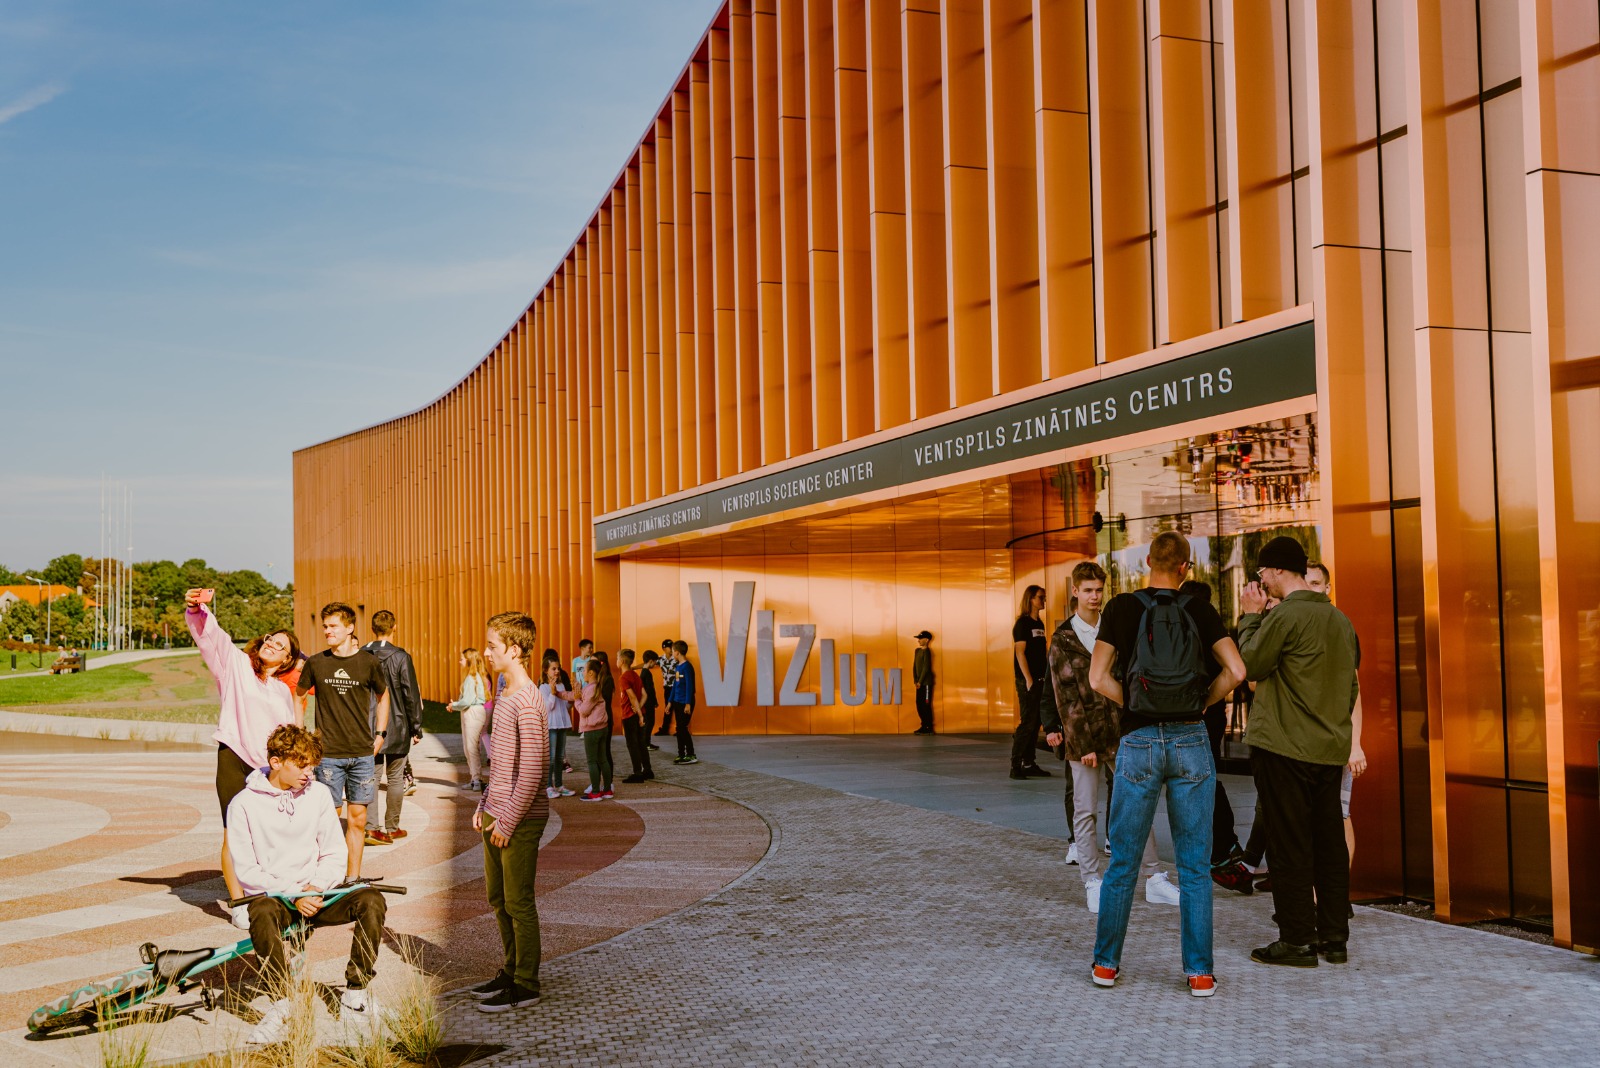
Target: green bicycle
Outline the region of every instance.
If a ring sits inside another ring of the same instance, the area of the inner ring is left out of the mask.
[[[32,1011],[27,1021],[28,1031],[37,1034],[93,1025],[175,988],[181,994],[200,988],[202,1002],[209,1011],[220,1001],[214,989],[201,983],[197,976],[253,952],[253,940],[247,936],[234,944],[193,950],[161,949],[153,943],[143,943],[139,952],[144,965],[108,979],[86,984]],[[371,889],[388,894],[403,895],[408,891],[399,886],[359,882],[316,894],[259,894],[228,901],[230,909],[268,896],[277,898],[290,908],[291,921],[284,934],[295,973],[304,961],[304,947],[313,929],[293,906],[300,896],[320,896],[327,905],[357,890]]]

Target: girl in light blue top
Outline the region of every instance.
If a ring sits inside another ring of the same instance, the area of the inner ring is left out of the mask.
[[[545,665],[545,678],[539,688],[547,710],[550,745],[550,774],[546,797],[572,796],[573,791],[563,785],[565,742],[572,725],[570,709],[573,696],[570,678],[557,661],[547,661]]]
[[[480,747],[487,720],[488,679],[484,660],[478,648],[463,649],[459,663],[464,672],[459,698],[447,706],[450,710],[461,714],[463,748],[469,771],[469,780],[463,788],[476,792],[484,788],[484,779],[482,772],[483,751]]]

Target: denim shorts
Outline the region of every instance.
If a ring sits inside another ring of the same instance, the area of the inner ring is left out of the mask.
[[[375,757],[371,755],[346,758],[323,758],[315,770],[316,779],[331,791],[335,807],[345,803],[360,805],[370,805],[375,799],[377,791],[375,765]]]

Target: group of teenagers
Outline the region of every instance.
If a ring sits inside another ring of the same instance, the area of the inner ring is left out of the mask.
[[[410,747],[422,737],[422,705],[412,658],[391,641],[397,624],[392,613],[379,611],[371,619],[375,640],[362,647],[355,638],[356,611],[340,602],[325,606],[319,618],[327,648],[306,657],[290,629],[271,631],[237,647],[210,608],[211,590],[190,589],[185,595],[186,625],[218,687],[220,703],[215,784],[224,827],[221,867],[229,898],[221,902],[235,926],[249,931],[272,1002],[248,1038],[254,1044],[272,1044],[287,1034],[291,1002],[287,989],[290,974],[282,935],[291,922],[290,904],[312,926],[355,923],[340,1011],[376,1020],[382,1010],[369,992],[386,914],[385,900],[376,889],[356,889],[325,905],[320,895],[336,887],[359,886],[365,845],[389,845],[407,834],[399,825],[404,799],[415,783],[408,775]],[[368,827],[368,808],[377,800],[379,760],[386,765],[384,827]],[[314,695],[317,731],[305,728],[306,697]]]
[[[1258,579],[1241,590],[1239,631],[1231,636],[1203,583],[1187,581],[1193,566],[1189,542],[1177,532],[1163,532],[1150,545],[1146,588],[1105,599],[1106,572],[1091,560],[1072,570],[1069,614],[1047,637],[1041,621],[1045,590],[1028,586],[1016,631],[1017,685],[1028,735],[1023,759],[1013,750],[1013,778],[1030,777],[1031,751],[1040,725],[1069,765],[1067,801],[1073,844],[1066,860],[1078,866],[1097,926],[1091,977],[1096,986],[1113,987],[1118,978],[1134,892],[1143,874],[1147,901],[1179,906],[1182,965],[1191,995],[1207,998],[1215,993],[1211,883],[1251,893],[1250,868],[1269,854],[1278,938],[1249,955],[1262,964],[1307,967],[1348,961],[1349,881],[1348,805],[1351,779],[1366,767],[1359,741],[1359,645],[1354,628],[1325,592],[1332,575],[1289,536],[1273,538],[1257,554]],[[1225,794],[1216,776],[1225,699],[1238,686],[1251,693],[1246,732],[1259,802],[1250,845],[1240,849]],[[1177,886],[1159,869],[1152,826],[1163,792],[1176,856]],[[1101,855],[1098,814],[1104,796],[1109,862]]]
[[[578,797],[583,801],[600,801],[614,798],[614,768],[611,743],[619,717],[631,767],[623,783],[641,783],[655,778],[650,755],[660,749],[650,738],[668,734],[676,723],[677,765],[698,763],[690,725],[695,707],[696,674],[684,640],[663,640],[661,654],[647,649],[640,658],[632,648],[620,649],[615,669],[605,651],[596,651],[593,640],[582,638],[568,671],[556,649],[545,648],[535,680],[547,712],[550,758],[544,790],[548,800],[575,794],[564,780],[572,765],[565,758],[568,736],[576,731],[582,738],[590,782]],[[481,792],[486,786],[483,769],[492,748],[494,709],[508,681],[500,672],[491,687],[485,650],[463,649],[459,660],[464,673],[458,698],[447,707],[462,714],[462,735],[469,777],[462,789]],[[661,728],[656,730],[658,712],[662,717]]]
[[[1345,834],[1350,775],[1363,767],[1357,726],[1359,645],[1351,622],[1306,577],[1312,565],[1298,541],[1275,537],[1258,553],[1259,578],[1239,595],[1243,611],[1236,642],[1209,599],[1184,584],[1193,564],[1187,539],[1165,531],[1150,544],[1147,588],[1104,600],[1106,572],[1088,560],[1072,572],[1071,612],[1046,642],[1029,626],[1017,655],[1019,694],[1069,761],[1074,849],[1090,909],[1098,915],[1091,979],[1099,987],[1115,986],[1138,878],[1145,874],[1147,898],[1179,905],[1182,966],[1193,996],[1214,995],[1211,879],[1216,798],[1216,747],[1208,733],[1207,714],[1241,683],[1255,688],[1247,729],[1257,790],[1260,848],[1270,850],[1278,939],[1250,953],[1260,963],[1306,967],[1348,960],[1349,855]],[[386,910],[379,891],[359,888],[324,906],[320,893],[360,883],[368,807],[376,796],[376,758],[387,755],[389,803],[397,821],[409,745],[421,737],[420,701],[410,657],[392,650],[393,615],[374,614],[375,643],[364,648],[355,641],[355,612],[345,603],[326,604],[319,616],[328,648],[303,659],[292,631],[274,631],[237,647],[216,621],[203,590],[186,594],[186,621],[221,693],[216,784],[224,822],[222,868],[230,899],[256,898],[232,910],[231,921],[250,932],[267,987],[283,995],[289,974],[282,935],[292,915],[281,894],[313,926],[355,923],[341,1010],[375,1019],[381,1011],[370,992]],[[525,1007],[539,1000],[540,933],[535,891],[538,851],[553,799],[573,793],[563,784],[565,735],[582,732],[590,779],[583,801],[613,798],[610,740],[616,695],[633,770],[624,783],[650,780],[659,678],[666,709],[658,736],[676,726],[679,765],[696,763],[691,727],[696,676],[685,641],[671,639],[636,663],[633,649],[618,651],[619,675],[586,638],[567,671],[553,649],[533,668],[537,626],[525,613],[506,612],[488,619],[483,647],[462,651],[463,687],[453,709],[462,713],[471,789],[480,794],[471,825],[482,837],[487,897],[502,937],[503,967],[493,978],[469,991],[485,1013]],[[1157,871],[1152,825],[1163,791],[1176,854],[1177,887]],[[287,1034],[292,1000],[279,995],[248,1038],[269,1045]],[[1097,846],[1097,815],[1102,787],[1107,795],[1108,863]],[[1038,620],[1044,590],[1028,588],[1023,617]],[[306,694],[315,695],[317,731],[304,727]],[[1240,852],[1229,828],[1231,864]]]
[[[356,612],[345,603],[329,603],[319,613],[327,649],[305,657],[292,630],[276,630],[238,647],[215,619],[207,590],[186,593],[186,621],[220,694],[216,786],[224,827],[221,863],[229,899],[254,898],[241,906],[222,902],[235,926],[249,931],[271,1003],[247,1039],[253,1045],[283,1041],[290,1026],[289,968],[283,937],[295,909],[310,927],[355,924],[340,1011],[375,1021],[383,1012],[370,991],[386,914],[384,897],[361,877],[364,845],[390,843],[406,833],[398,827],[410,745],[421,739],[421,703],[411,657],[392,643],[395,618],[386,610],[371,617],[376,640],[364,647],[355,640]],[[621,717],[634,770],[625,783],[654,779],[648,758],[659,702],[654,672],[659,670],[666,710],[660,734],[675,724],[680,764],[697,763],[690,726],[695,705],[695,673],[685,641],[664,641],[662,654],[647,651],[637,672],[633,649],[618,651],[620,677],[585,638],[568,674],[554,650],[546,650],[536,678],[532,667],[537,627],[528,615],[508,611],[488,619],[483,647],[462,651],[462,694],[449,708],[462,714],[471,790],[480,794],[471,825],[482,836],[487,897],[503,939],[504,965],[494,978],[470,990],[481,1012],[501,1012],[538,1002],[540,939],[534,892],[538,850],[553,799],[573,793],[563,785],[565,735],[575,726],[583,733],[591,780],[581,799],[598,802],[613,796],[610,750],[613,699],[622,694]],[[375,799],[379,757],[388,765],[387,830],[367,829],[367,808]],[[316,730],[305,728],[306,696],[315,696]],[[357,888],[324,905],[320,894],[353,886]]]

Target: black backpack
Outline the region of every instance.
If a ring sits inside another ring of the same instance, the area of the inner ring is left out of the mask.
[[[1167,589],[1133,591],[1144,607],[1130,663],[1126,667],[1123,683],[1127,709],[1153,720],[1193,718],[1204,710],[1210,682],[1206,672],[1199,628],[1185,607],[1190,598]]]

